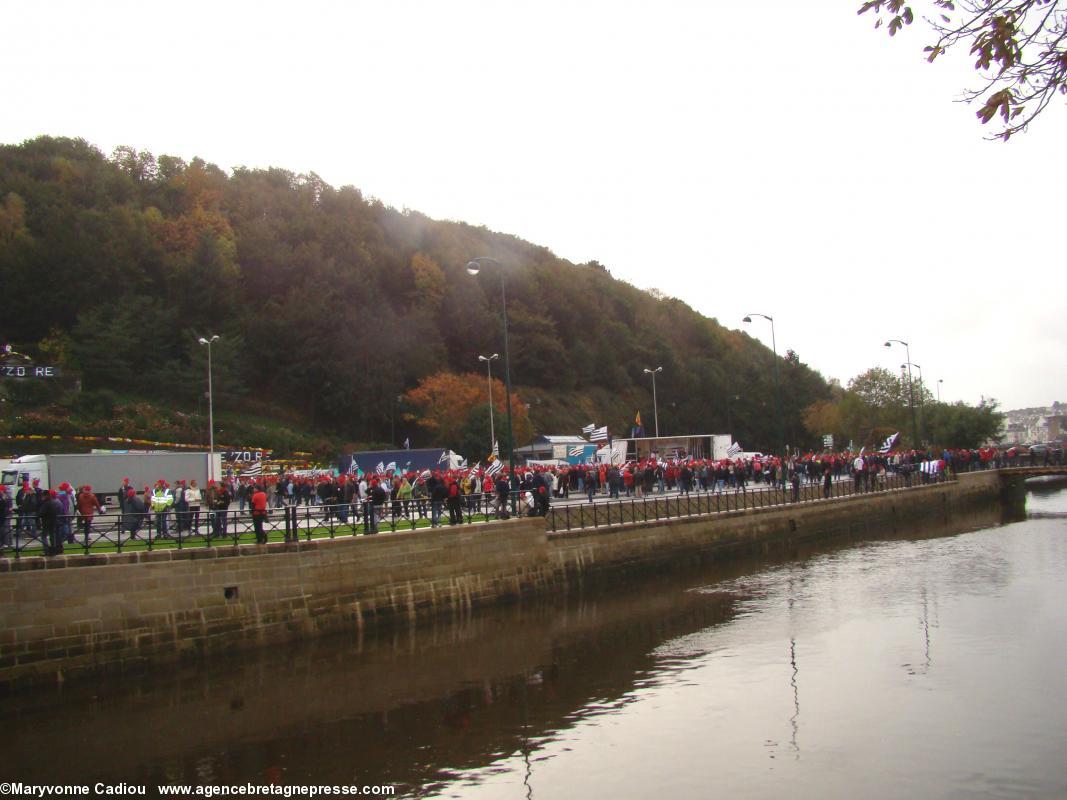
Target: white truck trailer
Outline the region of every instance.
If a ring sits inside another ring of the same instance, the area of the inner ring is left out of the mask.
[[[31,455],[22,456],[2,465],[0,478],[13,494],[24,480],[38,480],[41,488],[56,488],[64,482],[76,488],[89,484],[95,493],[109,502],[113,500],[124,478],[130,478],[131,484],[139,490],[162,479],[173,485],[178,479],[197,480],[202,488],[209,478],[221,478],[221,453],[194,452],[144,451],[139,452]]]

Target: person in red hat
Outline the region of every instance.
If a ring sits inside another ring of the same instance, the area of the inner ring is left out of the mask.
[[[63,509],[58,499],[56,490],[50,490],[45,495],[45,499],[40,508],[39,515],[42,527],[42,539],[45,549],[45,555],[53,556],[62,554],[64,538],[61,534],[60,525],[60,519],[63,515]]]
[[[208,502],[211,518],[211,535],[217,538],[225,535],[227,523],[228,510],[232,500],[232,496],[225,482],[218,483],[209,479],[208,486]]]
[[[15,499],[15,505],[17,512],[16,536],[23,534],[32,539],[36,534],[38,510],[40,505],[38,495],[31,486],[29,481],[24,481],[21,488],[17,493]]]
[[[133,488],[129,477],[123,477],[122,482],[117,493],[120,509],[120,513],[125,513],[126,509],[126,503],[129,489]]]
[[[96,512],[100,512],[102,508],[99,500],[93,492],[91,485],[83,485],[77,495],[75,503],[80,520],[79,529],[88,544],[91,531],[93,517]]]
[[[131,485],[126,492],[126,500],[122,517],[122,528],[132,538],[136,538],[138,534],[148,517],[148,506]]]

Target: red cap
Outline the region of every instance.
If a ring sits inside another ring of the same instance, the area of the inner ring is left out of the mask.
[[[127,497],[134,497],[136,494],[136,492],[132,487],[127,490]]]

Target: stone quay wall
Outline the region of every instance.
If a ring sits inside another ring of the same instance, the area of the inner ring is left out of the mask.
[[[973,502],[997,499],[1002,487],[996,472],[963,474],[956,482],[833,500],[556,533],[547,532],[543,518],[305,542],[0,560],[0,687],[13,688],[94,674],[153,666],[176,660],[277,644],[333,631],[354,630],[388,619],[467,613],[478,606],[511,601],[540,592],[565,591],[589,577],[619,575],[697,559],[727,557],[734,550],[769,549],[798,542],[908,526],[949,517]]]

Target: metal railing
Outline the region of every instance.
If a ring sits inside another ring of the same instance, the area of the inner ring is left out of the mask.
[[[52,529],[35,514],[13,515],[6,530],[0,531],[0,557],[15,557],[58,553],[79,554],[250,544],[257,542],[256,520],[250,510],[172,510],[166,512],[106,513],[84,517],[78,514],[61,516]],[[458,504],[427,499],[387,500],[382,506],[362,501],[327,505],[297,504],[271,508],[262,519],[262,540],[285,542],[373,534],[385,531],[413,530],[447,524],[468,524],[507,517],[500,510],[495,494],[460,495]]]
[[[666,495],[650,494],[553,507],[547,515],[549,531],[555,532],[723,513],[758,508],[781,507],[805,503],[823,502],[846,497],[900,490],[954,480],[954,476],[943,473],[932,475],[915,472],[872,475],[858,481],[852,476],[846,476],[827,485],[823,483],[803,483],[797,488],[779,483],[730,487],[723,484]]]
[[[35,514],[13,515],[6,529],[0,531],[0,558],[54,554],[85,554],[248,544],[257,543],[256,521],[251,511],[231,510],[169,510],[165,512],[95,514],[90,517],[71,515],[60,517],[53,531]],[[596,501],[530,509],[519,499],[521,492],[514,492],[504,506],[518,509],[519,515],[546,515],[548,529],[554,532],[814,502],[873,492],[893,491],[955,479],[947,475],[885,473],[860,483],[847,475],[829,484],[804,482],[795,493],[791,485],[771,484],[731,487],[711,481],[707,487],[645,495],[613,496],[609,490]],[[468,524],[510,517],[500,509],[496,494],[460,495],[458,504],[427,499],[387,500],[382,506],[362,501],[329,505],[297,504],[271,508],[262,519],[262,542],[295,542],[410,530],[449,524]]]

